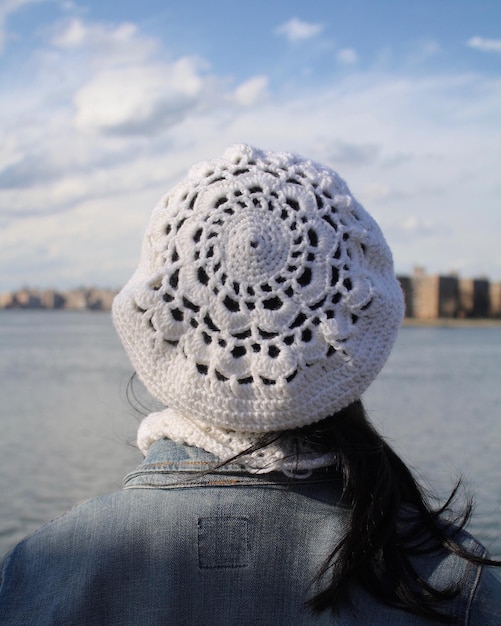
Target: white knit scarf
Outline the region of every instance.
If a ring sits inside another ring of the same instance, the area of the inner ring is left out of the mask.
[[[199,447],[214,455],[225,462],[246,451],[258,442],[263,433],[241,432],[219,428],[182,415],[174,409],[167,408],[159,412],[152,413],[143,420],[138,430],[137,443],[140,450],[146,455],[150,446],[156,441],[166,438],[178,443]],[[293,441],[292,437],[281,436],[277,441],[242,456],[235,462],[245,467],[249,472],[259,474],[280,471],[286,475],[298,478],[306,478],[311,474],[312,470],[332,465],[335,459],[334,453],[322,453],[304,443]]]

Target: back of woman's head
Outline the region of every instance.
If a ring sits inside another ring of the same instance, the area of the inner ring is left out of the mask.
[[[403,296],[394,272],[391,253],[377,224],[353,196],[342,179],[329,168],[293,154],[261,151],[244,144],[229,148],[222,158],[192,167],[187,177],[162,199],[154,211],[145,235],[139,267],[114,301],[113,312],[114,323],[139,376],[152,395],[168,409],[149,418],[140,429],[139,444],[144,451],[159,435],[203,448],[224,460],[245,449],[262,433],[282,431],[315,423],[345,408],[360,397],[382,368],[392,347],[403,316]],[[285,465],[279,450],[263,461],[247,456],[249,468],[267,472]],[[304,464],[310,468],[330,462],[329,458],[314,460],[311,454]]]

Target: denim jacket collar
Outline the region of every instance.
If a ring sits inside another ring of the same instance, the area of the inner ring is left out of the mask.
[[[240,465],[234,464],[226,464],[220,467],[221,460],[203,449],[176,443],[168,439],[162,439],[152,444],[145,459],[136,469],[124,478],[124,489],[139,488],[166,488],[195,487],[204,485],[217,486],[258,485],[293,485],[297,486],[326,483],[333,480],[333,468],[325,468],[314,471],[308,478],[290,478],[279,472],[271,472],[267,474],[252,474]]]

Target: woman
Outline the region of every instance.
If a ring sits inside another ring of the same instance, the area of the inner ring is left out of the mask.
[[[456,519],[448,512],[452,499],[434,512],[406,466],[368,423],[360,398],[387,360],[403,316],[402,294],[394,275],[391,254],[379,228],[332,170],[292,154],[265,152],[240,144],[229,149],[221,159],[197,165],[156,207],[146,233],[139,267],[113,303],[113,317],[118,333],[141,380],[164,409],[143,419],[137,441],[146,461],[126,478],[124,491],[84,503],[19,544],[4,560],[0,596],[0,624],[214,624],[220,625],[401,624],[457,623],[484,626],[501,623],[501,585],[487,566],[494,565],[481,545],[463,530],[470,509]]]

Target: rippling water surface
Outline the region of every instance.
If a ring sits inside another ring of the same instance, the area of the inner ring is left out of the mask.
[[[138,419],[125,400],[125,387],[132,372],[107,313],[1,311],[0,319],[0,554],[28,533],[81,500],[119,489],[123,476],[140,462],[142,456],[132,447]],[[465,475],[467,485],[476,493],[477,509],[471,528],[496,556],[501,556],[501,385],[501,328],[413,328],[402,328],[395,348],[384,370],[365,396],[370,416],[398,451],[440,495],[445,496],[459,474]]]

